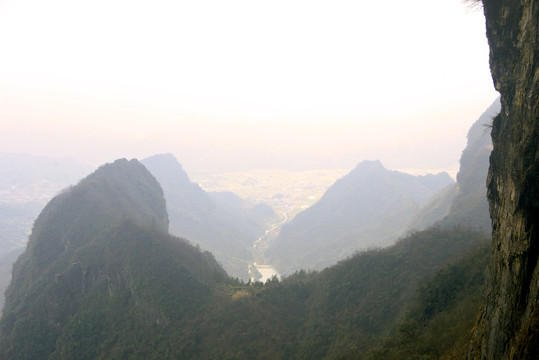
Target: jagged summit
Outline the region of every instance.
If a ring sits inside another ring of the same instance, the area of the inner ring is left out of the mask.
[[[110,164],[103,165],[84,179],[76,186],[67,189],[51,200],[40,214],[35,222],[28,246],[28,250],[33,253],[45,264],[50,263],[58,254],[81,245],[101,232],[103,228],[113,225],[123,219],[129,218],[141,224],[152,226],[164,232],[168,232],[168,218],[161,188],[155,179],[139,161],[122,159]]]
[[[360,162],[354,169],[351,173],[358,172],[363,172],[371,170],[371,171],[378,170],[385,170],[385,168],[382,164],[380,160],[367,160]]]
[[[164,154],[158,154],[142,160],[142,162],[151,173],[158,179],[162,186],[169,185],[173,182],[175,186],[190,186],[192,184],[187,174],[180,163],[173,154],[169,153]]]
[[[460,159],[460,167],[457,177],[457,183],[452,186],[443,189],[430,200],[412,220],[409,226],[409,230],[423,230],[434,224],[441,227],[450,228],[457,226],[466,226],[487,233],[491,233],[491,223],[486,196],[486,181],[489,164],[489,158],[492,148],[492,143],[490,133],[490,127],[492,120],[500,111],[500,101],[498,97],[489,107],[472,125],[467,136],[468,141]]]

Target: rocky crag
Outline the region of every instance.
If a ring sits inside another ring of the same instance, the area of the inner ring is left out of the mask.
[[[418,230],[424,230],[434,225],[443,228],[452,228],[456,226],[463,226],[475,229],[490,234],[491,230],[491,222],[487,197],[486,181],[488,173],[490,154],[492,150],[492,144],[490,132],[493,118],[499,113],[501,104],[498,97],[471,127],[467,136],[467,144],[460,159],[460,167],[457,177],[457,182],[444,188],[431,198],[427,204],[415,215],[408,227],[409,231]]]
[[[168,217],[162,190],[157,181],[140,162],[123,160],[104,165],[73,187],[65,190],[50,201],[37,218],[26,250],[15,263],[11,283],[6,292],[6,302],[0,322],[0,359],[123,359],[148,358],[148,354],[153,354],[153,358],[167,358],[168,344],[177,343],[177,339],[166,340],[181,319],[189,314],[194,313],[209,300],[216,282],[227,277],[211,254],[201,252],[186,241],[168,235]]]
[[[539,220],[539,62],[538,54],[539,28],[539,0],[483,0],[483,6],[486,19],[487,35],[490,47],[490,65],[495,86],[501,95],[502,110],[494,120],[492,128],[492,136],[494,148],[490,158],[490,169],[487,181],[489,205],[493,228],[493,253],[489,268],[488,295],[477,326],[474,332],[468,355],[468,359],[536,359],[539,352],[539,266],[538,262],[539,248],[538,228]]]

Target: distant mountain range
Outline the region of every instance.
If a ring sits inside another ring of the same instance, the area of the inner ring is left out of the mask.
[[[328,189],[319,202],[299,214],[289,223],[284,225],[279,235],[266,254],[281,272],[288,273],[302,269],[319,270],[352,255],[356,251],[368,248],[387,246],[408,232],[426,229],[434,225],[445,228],[463,226],[490,234],[491,225],[486,196],[486,180],[492,146],[489,126],[500,109],[500,103],[498,98],[469,129],[467,145],[462,154],[456,184],[446,173],[418,177],[385,169],[379,161],[366,161],[360,164],[349,174],[338,181]]]
[[[280,283],[276,279],[267,284],[246,285],[228,277],[210,253],[201,251],[186,241],[167,234],[169,222],[163,190],[152,174],[139,161],[122,159],[102,166],[75,186],[64,191],[51,200],[37,218],[27,249],[16,262],[0,324],[0,358],[23,360],[46,359],[163,359],[176,358],[199,359],[319,359],[356,357],[388,336],[413,302],[420,284],[470,251],[476,253],[477,244],[482,244],[482,234],[461,229],[453,230],[433,229],[412,235],[385,249],[365,252],[317,274],[298,273]],[[449,310],[469,278],[457,275],[434,283],[429,287],[444,291],[444,302],[420,309],[421,319]],[[472,268],[465,267],[467,275],[477,274],[475,283],[482,284],[482,262],[471,261]],[[450,346],[457,340],[470,334],[468,326],[457,335],[443,340]],[[387,171],[376,163],[363,164],[376,173]],[[463,312],[450,312],[447,317],[458,323]],[[436,177],[422,179],[431,186],[439,181]],[[415,195],[422,199],[426,194],[418,187]]]
[[[413,216],[437,191],[454,181],[446,172],[435,175],[415,176],[385,169],[379,161],[363,161],[354,170],[331,186],[317,203],[296,216],[291,222],[284,225],[278,237],[266,253],[278,270],[286,274],[301,269],[319,270],[352,255],[357,251],[369,248],[386,246],[396,241],[403,232]]]
[[[277,216],[270,206],[262,204],[248,204],[236,195],[229,192],[222,192],[208,193],[197,184],[191,182],[180,164],[172,154],[154,155],[141,161],[156,178],[163,189],[170,221],[170,233],[189,240],[198,245],[204,250],[212,252],[230,275],[246,280],[249,280],[248,265],[253,261],[250,249],[255,241],[264,234],[268,222]]]
[[[245,280],[249,279],[248,264],[253,261],[249,249],[266,228],[266,221],[276,216],[269,206],[263,204],[249,205],[233,193],[207,193],[196,184],[192,183],[176,159],[171,155],[157,155],[143,161],[145,165],[159,181],[165,193],[170,220],[170,230],[172,234],[188,239],[202,248],[215,254],[219,261],[231,275]],[[4,292],[10,282],[12,265],[25,248],[34,221],[47,202],[64,188],[74,184],[94,169],[71,159],[63,159],[17,154],[0,154],[0,227],[0,309],[4,303]]]
[[[474,124],[468,134],[468,144],[461,157],[461,164],[456,183],[451,183],[445,175],[416,178],[421,184],[408,194],[394,201],[389,198],[413,182],[414,177],[385,170],[379,162],[366,162],[361,164],[348,176],[338,181],[322,200],[283,228],[282,235],[266,253],[280,269],[289,272],[301,267],[319,269],[349,256],[357,249],[387,245],[406,232],[425,229],[433,225],[444,227],[465,226],[490,233],[490,220],[485,187],[491,143],[489,125],[501,107],[497,99]],[[247,264],[253,260],[248,248],[264,231],[268,220],[275,217],[273,210],[264,204],[254,205],[247,203],[232,193],[208,193],[192,182],[172,154],[154,156],[142,161],[158,180],[166,197],[171,233],[189,240],[215,255],[231,276],[248,279]],[[23,251],[34,220],[48,200],[66,186],[74,184],[93,168],[70,159],[60,159],[17,154],[0,154],[0,280],[0,291],[2,295],[10,280],[12,264]],[[376,184],[370,192],[367,185],[354,190],[354,183],[369,179]],[[333,237],[335,245],[324,247],[322,237]],[[360,225],[364,230],[355,235],[348,229]],[[392,180],[377,176],[384,173],[398,175]],[[383,197],[375,194],[385,186],[389,186]],[[337,210],[323,210],[327,205],[341,208]],[[376,205],[364,210],[370,200]],[[439,188],[438,192],[429,198],[433,190]],[[352,194],[348,198],[344,195],[348,190]],[[384,202],[394,205],[384,207]],[[0,307],[4,297],[0,296]],[[402,177],[400,184],[396,179]]]

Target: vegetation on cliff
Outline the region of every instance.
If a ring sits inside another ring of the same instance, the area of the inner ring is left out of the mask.
[[[539,276],[539,234],[537,230],[539,219],[539,65],[537,60],[539,25],[539,2],[535,0],[518,1],[506,0],[484,0],[483,5],[490,51],[490,66],[495,87],[501,94],[501,112],[494,120],[492,126],[493,150],[490,159],[488,182],[488,195],[490,214],[493,221],[493,251],[489,265],[488,295],[467,356],[472,359],[506,359],[510,358],[535,359],[539,351],[539,313],[537,280]]]
[[[462,229],[445,230],[433,229],[412,234],[390,248],[362,253],[320,273],[299,272],[280,282],[275,279],[267,284],[246,285],[228,278],[210,254],[201,252],[185,241],[167,235],[157,219],[148,223],[136,218],[135,208],[120,212],[122,207],[139,201],[131,198],[140,194],[160,195],[154,179],[147,177],[150,190],[126,184],[127,193],[120,193],[123,199],[99,196],[110,186],[116,189],[122,176],[114,178],[92,176],[53,201],[36,226],[29,250],[18,260],[16,275],[10,287],[6,310],[0,324],[0,347],[4,358],[33,359],[173,358],[178,356],[194,359],[323,359],[362,353],[377,344],[392,331],[404,316],[422,283],[463,255],[485,243],[482,233]],[[56,257],[37,250],[42,242],[53,243],[58,239],[45,229],[67,229],[67,234],[79,233],[77,241],[63,242],[65,248],[55,247]],[[55,223],[70,211],[74,195],[82,215],[100,222]],[[115,204],[122,204],[108,215],[116,213],[117,217],[98,218],[95,213]],[[161,203],[154,215],[159,214],[164,206],[161,195],[149,203]],[[133,179],[137,172],[127,171],[127,178]],[[45,266],[41,260],[43,256],[51,261]],[[81,193],[87,194],[84,198],[75,197]],[[138,169],[136,162],[129,165]]]
[[[158,351],[155,344],[158,338],[167,335],[169,325],[198,308],[208,299],[211,286],[225,277],[225,273],[210,254],[204,254],[185,241],[170,237],[167,233],[168,222],[161,188],[151,174],[137,161],[118,160],[113,164],[103,166],[76,186],[57,196],[43,210],[35,224],[27,250],[16,262],[13,272],[13,280],[7,291],[6,304],[0,326],[0,341],[1,357],[9,359],[75,358],[79,359],[106,358],[131,358]],[[154,331],[155,324],[163,324],[159,331]]]
[[[484,0],[494,82],[501,95],[502,110],[492,124],[493,149],[488,179],[488,196],[493,227],[493,246],[486,245],[485,234],[465,228],[433,228],[411,234],[390,247],[363,252],[318,273],[299,271],[280,282],[275,278],[267,284],[248,284],[229,278],[210,253],[204,253],[186,241],[168,235],[168,222],[163,192],[155,179],[139,162],[122,160],[106,166],[51,201],[38,217],[26,252],[16,261],[0,326],[0,357],[8,359],[97,359],[116,358],[139,359],[185,358],[198,359],[320,359],[343,358],[390,359],[414,358],[429,359],[446,358],[535,359],[539,350],[539,288],[538,204],[539,74],[537,56],[539,9],[538,1]],[[471,330],[473,337],[468,350],[464,350]],[[473,320],[479,308],[481,317],[475,327]],[[485,262],[490,270],[483,281]]]
[[[274,279],[267,284],[246,284],[228,277],[209,253],[202,252],[185,241],[167,234],[168,219],[162,190],[154,177],[137,161],[121,160],[101,168],[78,185],[65,191],[50,202],[36,222],[29,246],[16,265],[5,314],[0,322],[0,348],[4,357],[65,359],[72,358],[167,358],[179,356],[195,359],[263,359],[402,358],[405,354],[438,358],[461,355],[482,298],[482,276],[486,258],[485,234],[462,226],[433,228],[412,233],[387,249],[375,249],[357,254],[319,273],[297,272],[281,281]],[[467,166],[459,177],[470,177],[468,189],[478,185],[477,179],[467,174],[475,166]],[[236,203],[227,193],[215,196],[212,203]],[[161,174],[161,183],[167,179]]]
[[[484,299],[485,268],[489,259],[490,245],[486,245],[473,250],[462,258],[439,271],[435,276],[420,286],[412,304],[408,309],[404,320],[380,346],[369,351],[365,358],[369,360],[428,359],[461,359],[465,357],[467,344],[478,313]]]

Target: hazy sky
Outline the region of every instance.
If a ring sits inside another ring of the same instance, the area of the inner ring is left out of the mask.
[[[73,157],[96,165],[122,157],[145,157],[156,153],[173,152],[188,171],[258,168],[350,168],[364,159],[380,159],[388,168],[454,168],[466,143],[466,131],[496,97],[488,67],[488,51],[482,11],[470,12],[460,0],[308,1],[284,0],[209,1],[63,0],[0,0],[0,151]]]

